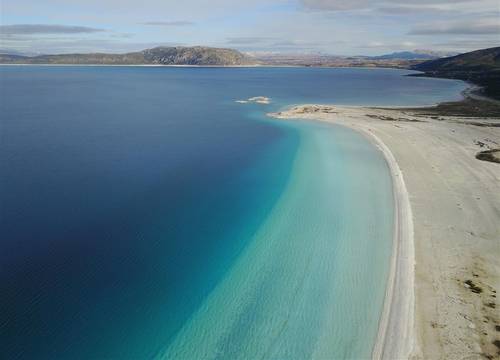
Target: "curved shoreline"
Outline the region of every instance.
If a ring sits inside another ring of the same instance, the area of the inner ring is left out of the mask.
[[[374,358],[406,358],[419,359],[496,357],[498,352],[498,330],[500,319],[494,300],[500,288],[500,251],[497,240],[500,233],[500,194],[497,190],[500,177],[500,167],[496,164],[477,160],[475,154],[485,148],[497,148],[500,143],[500,117],[489,111],[478,126],[478,119],[444,111],[437,115],[416,109],[408,109],[318,105],[302,105],[289,108],[285,111],[270,115],[278,118],[316,120],[346,126],[365,134],[383,150],[394,175],[396,195],[406,194],[405,186],[412,197],[398,196],[398,240],[386,294],[386,300],[380,321],[378,338],[372,354]],[[411,224],[413,220],[414,241],[411,247]],[[408,211],[408,199],[412,209]]]
[[[318,358],[322,359],[367,358],[371,356],[371,344],[377,335],[380,310],[383,304],[385,288],[378,283],[386,277],[389,269],[387,258],[391,258],[393,227],[393,186],[385,158],[364,136],[344,127],[328,127],[308,124],[307,129],[299,130],[301,139],[287,183],[278,200],[251,240],[214,289],[176,335],[171,343],[159,354],[158,358],[201,359],[224,357],[231,358]],[[376,168],[366,167],[356,152],[349,152],[351,146],[359,147]],[[354,289],[348,285],[359,281],[363,285]],[[339,205],[333,202],[328,194],[339,200]],[[340,173],[346,174],[342,180],[338,182]],[[372,301],[372,294],[376,294],[376,301]],[[369,330],[359,333],[367,325]]]
[[[406,359],[410,357],[416,347],[414,326],[415,320],[414,268],[415,264],[413,219],[408,192],[405,184],[403,175],[394,156],[386,144],[369,129],[357,124],[335,121],[336,124],[349,128],[361,134],[371,143],[382,152],[390,172],[393,183],[394,207],[394,230],[390,268],[387,280],[386,289],[382,312],[380,316],[378,332],[372,351],[372,359]],[[333,122],[329,119],[312,114],[297,114],[294,110],[302,106],[298,106],[289,111],[268,114],[269,116],[282,119],[305,118],[310,120],[328,122]]]
[[[403,175],[390,149],[374,134],[360,129],[354,129],[364,134],[382,152],[392,175],[394,199],[394,227],[393,248],[389,275],[387,281],[385,298],[381,316],[379,322],[379,328],[377,336],[372,352],[372,359],[399,359],[408,358],[415,347],[414,334],[414,305],[415,301],[414,290],[414,267],[415,261],[414,257],[413,220],[409,197]]]

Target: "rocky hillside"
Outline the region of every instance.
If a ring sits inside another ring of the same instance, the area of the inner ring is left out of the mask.
[[[462,54],[455,56],[424,62],[411,67],[415,70],[424,72],[426,76],[460,79],[474,83],[483,87],[482,92],[488,96],[500,99],[500,46],[494,48],[484,49]]]
[[[500,47],[495,47],[471,52],[449,57],[434,60],[422,63],[414,67],[423,71],[479,71],[496,69],[500,69]]]
[[[158,47],[151,49],[145,50],[140,53],[144,56],[146,63],[157,64],[192,65],[248,65],[255,64],[255,60],[240,52],[232,49],[201,47]]]
[[[5,64],[88,64],[111,65],[200,65],[226,66],[249,65],[256,65],[256,60],[233,49],[202,47],[158,47],[137,52],[122,54],[107,54],[101,53],[79,54],[43,55],[31,57],[25,56],[0,54],[0,63]]]

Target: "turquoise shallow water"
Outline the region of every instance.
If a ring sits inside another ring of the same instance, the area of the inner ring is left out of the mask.
[[[458,98],[465,85],[458,81],[404,77],[405,71],[354,69],[236,69],[107,67],[0,67],[0,229],[2,237],[0,256],[0,341],[7,358],[73,359],[214,358],[367,358],[371,352],[383,300],[392,239],[392,193],[389,173],[381,153],[360,135],[348,129],[311,122],[277,121],[266,118],[265,113],[291,104],[310,102],[362,105],[421,105]],[[260,95],[272,97],[272,105],[239,104],[234,101]]]
[[[273,209],[248,246],[221,282],[183,328],[161,358],[255,359],[260,358],[298,359],[369,358],[377,329],[392,245],[391,239],[393,226],[393,201],[391,180],[383,155],[357,133],[347,129],[314,124],[300,124],[301,138],[300,145],[287,186]]]

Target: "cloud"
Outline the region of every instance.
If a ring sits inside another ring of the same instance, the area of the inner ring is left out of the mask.
[[[257,36],[253,37],[249,36],[247,37],[232,37],[226,38],[226,44],[228,44],[247,51],[291,50],[289,49],[298,50],[311,49],[315,47],[319,47],[325,45],[325,44],[321,42],[313,41],[290,39],[279,37],[263,37]]]
[[[409,32],[409,35],[438,35],[442,34],[455,35],[500,35],[500,21],[497,19],[481,19],[477,21],[463,21],[459,22],[437,23],[425,24],[417,26]]]
[[[473,3],[478,0],[420,0],[416,6],[414,0],[352,0],[348,1],[344,0],[300,0],[303,7],[310,10],[340,11],[353,10],[359,10],[383,8],[395,11],[403,11],[410,8],[414,8],[415,9],[429,7],[438,8],[441,6],[454,6],[455,3]]]
[[[194,25],[194,22],[188,21],[181,20],[177,21],[152,21],[140,23],[143,25],[154,26],[189,26]]]
[[[494,40],[495,39],[489,40],[480,40],[480,41],[468,39],[459,38],[459,39],[448,41],[436,43],[430,45],[434,48],[443,50],[443,49],[447,50],[460,51],[464,52],[469,51],[475,50],[483,48],[489,48],[498,46],[498,41]]]
[[[449,8],[448,6],[444,6],[436,5],[438,6],[428,5],[402,5],[396,4],[394,5],[390,5],[380,6],[377,10],[382,13],[394,15],[402,15],[425,14],[434,14],[434,15],[439,13],[444,14],[450,14],[458,12],[456,9]]]
[[[389,42],[389,43],[378,41],[372,41],[367,44],[361,45],[360,44],[359,48],[380,48],[396,50],[407,49],[413,49],[418,46],[418,44],[414,42],[409,41],[395,42]]]
[[[134,37],[135,35],[136,34],[128,33],[114,33],[109,36],[112,38],[125,39],[129,39]]]
[[[242,45],[259,44],[266,43],[270,41],[275,40],[275,38],[269,37],[230,37],[226,39],[226,43],[228,44],[237,45]]]
[[[0,25],[0,34],[13,35],[23,35],[46,34],[69,34],[90,33],[103,32],[106,30],[84,26],[53,25],[41,24],[15,24],[13,25]]]
[[[61,38],[40,38],[38,39],[30,39],[22,43],[16,42],[12,44],[8,41],[2,42],[2,50],[6,53],[20,52],[24,53],[28,53],[32,55],[37,54],[56,54],[79,53],[119,53],[134,52],[159,46],[184,46],[188,44],[177,42],[122,42],[111,39],[67,39],[61,40]]]
[[[359,47],[369,47],[373,48],[382,47],[386,47],[386,44],[384,42],[376,41],[371,41],[373,42],[369,42],[367,45],[363,45]]]
[[[458,39],[470,39],[468,44],[454,43],[459,48],[473,48],[474,39],[477,43],[476,48],[482,47],[485,40],[497,40],[500,33],[494,24],[472,25],[458,22],[498,17],[498,0],[250,0],[186,0],[182,1],[164,0],[0,0],[0,41],[3,47],[30,49],[46,53],[68,51],[127,51],[131,48],[139,48],[139,44],[167,41],[180,42],[189,45],[225,46],[256,51],[297,51],[311,48],[318,51],[339,54],[373,54],[380,51],[400,50],[404,41],[416,42],[419,47],[428,47],[437,42],[451,42]],[[61,25],[7,25],[27,22],[45,24],[53,22]]]
[[[369,7],[371,1],[367,0],[353,0],[347,1],[341,0],[335,1],[337,0],[302,0],[302,4],[305,8],[313,10],[330,10],[334,11],[345,10],[361,9],[364,8]]]
[[[288,40],[284,39],[286,40],[280,40],[275,42],[271,44],[272,47],[287,48],[294,48],[307,49],[316,47],[324,45],[324,43],[311,41],[299,40]]]

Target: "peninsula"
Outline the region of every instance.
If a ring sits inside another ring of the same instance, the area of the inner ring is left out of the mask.
[[[373,354],[374,358],[410,358],[414,359],[457,358],[496,358],[500,352],[500,343],[497,338],[500,327],[500,319],[497,309],[497,292],[500,287],[500,250],[498,241],[500,232],[500,194],[498,187],[500,180],[500,118],[497,105],[493,102],[466,98],[465,102],[450,103],[434,107],[410,109],[337,106],[329,105],[299,105],[268,115],[281,119],[306,119],[342,125],[359,131],[378,146],[385,155],[394,180],[397,213],[396,220],[394,257],[378,339]],[[472,103],[479,107],[490,104],[486,112],[472,109],[464,114],[457,114],[455,110]],[[405,206],[408,198],[410,210]]]

